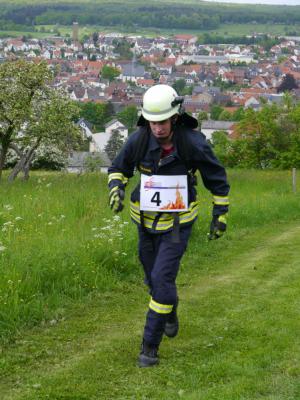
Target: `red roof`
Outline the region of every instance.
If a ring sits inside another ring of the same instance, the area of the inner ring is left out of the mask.
[[[195,35],[185,34],[181,34],[177,35],[174,35],[174,38],[178,40],[189,40],[195,37]]]
[[[140,85],[150,86],[154,85],[155,81],[152,79],[137,79],[137,84]]]

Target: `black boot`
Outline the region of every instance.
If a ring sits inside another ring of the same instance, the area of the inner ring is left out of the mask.
[[[150,367],[158,364],[159,363],[158,352],[158,345],[150,344],[146,342],[143,340],[140,354],[138,358],[138,366],[141,367]]]
[[[168,315],[164,330],[165,335],[170,338],[177,336],[179,328],[179,323],[177,313],[178,300],[177,298],[177,302],[174,306],[172,312]]]

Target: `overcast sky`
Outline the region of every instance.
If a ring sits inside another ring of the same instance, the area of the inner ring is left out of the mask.
[[[263,4],[282,5],[300,5],[300,0],[206,0],[204,1],[217,2],[237,3],[254,4]]]

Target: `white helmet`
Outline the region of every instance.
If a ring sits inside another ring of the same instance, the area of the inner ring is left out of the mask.
[[[183,102],[183,98],[179,97],[174,89],[170,86],[163,84],[159,84],[152,87],[145,92],[143,99],[142,111],[142,115],[146,120],[156,122],[165,120],[176,114],[179,114],[181,109],[181,105]]]

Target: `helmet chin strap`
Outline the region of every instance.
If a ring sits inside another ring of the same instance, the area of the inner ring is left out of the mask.
[[[170,118],[171,122],[171,129],[169,135],[167,137],[159,139],[157,139],[160,144],[165,144],[170,143],[173,136],[176,125],[177,118],[177,114],[176,116],[173,116]]]

